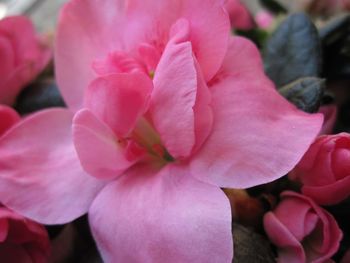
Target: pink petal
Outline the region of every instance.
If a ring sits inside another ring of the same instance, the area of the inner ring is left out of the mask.
[[[149,77],[141,73],[133,73],[129,74],[113,74],[98,78],[91,83],[87,91],[85,99],[85,104],[99,119],[103,121],[121,138],[127,136],[134,128],[139,118],[145,113],[148,108],[151,92],[153,88],[153,84]]]
[[[55,62],[56,73],[58,85],[67,105],[73,110],[77,110],[83,106],[83,99],[84,91],[95,77],[92,66],[92,62],[97,59],[102,59],[107,55],[109,51],[120,49],[122,44],[120,38],[123,27],[121,23],[123,16],[122,12],[124,1],[116,0],[107,1],[79,0],[74,0],[66,4],[62,10],[60,15],[56,39]]]
[[[57,79],[60,88],[67,105],[74,110],[79,109],[83,103],[82,98],[84,91],[95,76],[91,66],[93,61],[104,58],[112,51],[125,51],[129,52],[137,50],[140,46],[146,43],[153,43],[161,52],[166,44],[170,27],[176,21],[181,18],[187,19],[191,26],[191,40],[196,55],[206,80],[211,79],[219,68],[226,53],[230,26],[226,12],[222,9],[222,1],[201,0],[189,1],[185,0],[157,1],[145,1],[141,0],[129,1],[114,0],[101,2],[90,0],[73,0],[66,5],[61,13],[57,35],[55,58]]]
[[[216,73],[219,69],[226,52],[228,43],[228,39],[230,32],[230,22],[227,14],[224,9],[224,1],[200,0],[175,0],[165,1],[143,0],[130,0],[128,3],[130,12],[137,14],[133,19],[141,20],[142,16],[147,22],[138,29],[144,28],[137,33],[148,36],[148,40],[156,39],[164,41],[164,36],[174,22],[179,19],[183,18],[189,21],[191,34],[190,40],[206,81],[210,80]],[[143,32],[148,32],[148,35]]]
[[[263,221],[265,231],[268,233],[268,236],[272,243],[277,244],[279,248],[279,252],[278,263],[298,263],[305,262],[306,258],[305,253],[300,242],[294,237],[286,227],[271,211],[265,214]]]
[[[7,106],[3,105],[0,104],[0,136],[5,133],[8,129],[20,120],[20,117],[17,112],[13,109]]]
[[[169,165],[157,173],[151,167],[137,166],[132,169],[120,179],[109,184],[95,200],[89,212],[90,223],[94,237],[105,262],[218,262],[231,262],[233,254],[233,248],[231,230],[231,216],[229,202],[220,189],[200,182],[193,179],[184,168]]]
[[[319,131],[322,123],[322,116],[306,114],[298,110],[277,93],[272,83],[261,73],[263,69],[258,70],[261,64],[255,64],[260,58],[245,56],[249,54],[258,54],[254,45],[249,45],[244,48],[253,50],[236,54],[235,61],[239,61],[243,61],[243,69],[239,68],[236,62],[231,66],[230,70],[225,69],[222,73],[226,73],[226,78],[217,80],[211,88],[212,94],[212,106],[214,117],[212,132],[203,146],[191,161],[191,169],[196,177],[201,180],[221,187],[244,188],[273,181],[284,175],[296,165],[310,145]],[[247,70],[249,67],[256,72],[254,79]]]
[[[307,196],[312,198],[317,204],[324,205],[334,205],[346,199],[350,196],[350,176],[349,176],[330,184],[321,186],[307,185],[302,185],[302,193]]]
[[[154,78],[154,88],[151,99],[150,111],[154,125],[167,149],[174,158],[187,157],[190,153],[194,145],[195,141],[194,113],[193,108],[195,104],[197,88],[197,76],[190,42],[175,43],[182,33],[181,33],[175,36],[173,40],[169,42],[164,52],[156,70]]]
[[[126,155],[116,136],[110,128],[94,116],[90,111],[83,109],[76,114],[73,123],[73,136],[75,147],[81,163],[85,171],[91,175],[101,179],[111,179],[123,173],[127,168],[133,164],[133,162],[126,159]]]
[[[19,92],[41,72],[47,64],[51,58],[51,51],[48,45],[47,45],[37,37],[32,23],[27,17],[21,16],[13,16],[5,18],[0,21],[0,49],[4,49],[4,54],[0,54],[2,60],[0,69],[1,74],[0,87],[0,102],[9,105],[14,103],[15,99]]]
[[[213,122],[213,112],[211,106],[211,94],[200,70],[198,63],[196,63],[197,77],[197,84],[196,103],[193,108],[195,121],[194,126],[195,124],[195,145],[192,151],[192,155],[198,150],[210,134],[212,128]]]
[[[81,167],[74,148],[71,132],[71,126],[73,114],[66,110],[60,109],[52,109],[38,113],[27,118],[7,132],[0,140],[0,199],[3,204],[17,212],[27,217],[46,224],[60,224],[68,222],[80,216],[86,212],[96,195],[105,184],[85,174]]]
[[[321,112],[324,116],[324,121],[320,134],[332,134],[337,116],[337,106],[335,105],[327,105],[320,107],[319,112],[320,114]]]

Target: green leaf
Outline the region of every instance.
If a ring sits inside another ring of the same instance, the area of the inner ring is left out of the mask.
[[[321,103],[324,94],[325,88],[325,80],[323,79],[312,77],[304,77],[306,78],[301,78],[279,89],[280,94],[284,96],[288,100],[295,105],[300,109],[306,112],[312,113],[313,112],[317,112]]]
[[[290,16],[280,25],[267,42],[263,53],[265,69],[267,74],[275,83],[279,87],[291,82],[299,78],[311,76],[316,77],[320,76],[322,63],[320,39],[316,28],[308,16],[302,13],[298,13]]]

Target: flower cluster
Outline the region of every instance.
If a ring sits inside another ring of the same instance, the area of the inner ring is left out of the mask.
[[[281,194],[281,201],[261,219],[257,216],[251,222],[263,222],[266,234],[278,248],[279,262],[325,262],[338,251],[342,233],[333,215],[317,205],[333,205],[349,197],[348,166],[350,139],[348,134],[324,135],[315,139],[319,133],[330,134],[337,116],[335,107],[324,106],[318,111],[325,114],[325,124],[321,113],[305,113],[280,95],[274,83],[266,76],[259,50],[251,40],[232,34],[232,29],[270,28],[273,18],[269,11],[254,17],[240,1],[202,0],[71,0],[61,10],[55,37],[54,64],[57,85],[67,107],[44,109],[21,118],[13,108],[21,90],[44,70],[51,58],[51,51],[42,39],[37,36],[29,20],[23,17],[12,17],[0,21],[0,104],[0,164],[0,256],[7,262],[46,262],[50,255],[49,237],[43,225],[68,224],[87,213],[92,235],[103,260],[107,262],[231,262],[233,258],[232,218],[238,218],[235,197],[227,198],[222,188],[243,189],[274,182],[285,175],[301,184],[301,194],[287,190]],[[245,198],[248,194],[243,190],[232,190]],[[254,208],[261,204],[255,200]]]

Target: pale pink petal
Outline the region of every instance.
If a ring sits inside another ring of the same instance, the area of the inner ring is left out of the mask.
[[[127,136],[134,128],[138,120],[146,111],[148,109],[150,97],[153,86],[151,79],[147,75],[140,73],[132,73],[130,74],[113,74],[98,78],[91,83],[87,91],[85,99],[85,106],[93,112],[99,119],[103,121],[121,138]]]
[[[229,76],[240,77],[255,78],[264,77],[263,64],[259,51],[256,47],[254,43],[247,39],[243,37],[236,36],[232,36],[229,40],[229,45],[227,53],[225,57],[222,65],[216,77],[214,78],[213,83],[215,83]]]
[[[101,2],[92,0],[72,0],[64,7],[59,20],[57,35],[55,58],[57,79],[60,89],[67,104],[71,109],[76,110],[82,107],[82,97],[87,86],[95,77],[91,64],[98,59],[104,59],[109,52],[118,51],[132,52],[137,50],[143,44],[153,44],[161,53],[166,44],[171,25],[181,18],[186,18],[191,24],[191,40],[194,51],[203,71],[206,80],[211,79],[219,68],[226,53],[230,28],[228,16],[224,10],[222,1],[201,0],[189,1],[185,0],[159,1],[146,1],[140,0],[130,1],[114,0]]]
[[[3,105],[0,104],[0,136],[3,134],[11,127],[20,120],[20,117],[16,111],[10,107]]]
[[[197,88],[197,76],[192,53],[192,47],[190,42],[175,43],[180,34],[174,36],[174,41],[169,42],[164,52],[156,70],[154,78],[154,88],[151,99],[150,111],[154,125],[167,149],[174,158],[186,157],[190,154],[195,142],[195,138],[194,115],[193,108],[195,104]]]
[[[73,113],[63,109],[50,109],[38,113],[27,118],[9,130],[0,140],[0,199],[3,204],[17,212],[27,217],[46,224],[60,224],[68,222],[80,216],[86,212],[92,201],[105,183],[88,176],[82,169],[74,148],[71,127]]]
[[[92,62],[97,59],[104,59],[108,52],[117,50],[122,48],[120,39],[121,33],[124,29],[121,21],[125,18],[122,14],[123,6],[125,1],[118,0],[104,1],[82,0],[74,0],[66,4],[62,10],[59,19],[56,39],[55,62],[56,73],[58,85],[66,103],[72,110],[77,110],[83,106],[83,99],[84,91],[95,77],[92,66]]]
[[[253,45],[247,45],[243,51],[235,56],[235,61],[243,61],[243,68],[238,68],[238,62],[233,62],[231,67],[225,65],[225,69],[221,72],[226,78],[216,80],[211,86],[212,98],[212,106],[214,117],[212,132],[203,146],[193,158],[190,165],[194,175],[203,181],[223,187],[238,188],[244,188],[273,181],[284,175],[296,165],[315,138],[320,129],[322,122],[322,116],[306,114],[298,110],[277,93],[272,83],[262,73],[263,69],[257,67],[254,63],[260,60],[257,50]],[[248,67],[256,72],[254,78],[248,71]],[[253,55],[253,57],[246,56],[249,54]]]
[[[148,167],[142,166],[137,166],[132,169],[120,179],[109,184],[94,201],[89,212],[89,219],[93,235],[105,262],[183,262],[231,262],[233,254],[233,249],[231,229],[231,216],[229,202],[220,189],[200,182],[192,178],[183,167],[178,167],[169,165],[157,173]]]
[[[108,179],[113,178],[119,175],[135,162],[126,159],[126,154],[117,137],[109,127],[94,116],[89,110],[83,109],[76,114],[73,123],[73,136],[75,147],[81,163],[85,171],[91,175],[101,179]]]
[[[216,73],[219,69],[226,52],[228,43],[228,39],[230,32],[230,22],[227,14],[224,9],[224,1],[200,0],[191,0],[193,1],[183,0],[157,1],[150,0],[131,0],[128,2],[129,8],[129,12],[136,14],[132,19],[139,20],[144,19],[143,30],[136,33],[147,36],[144,41],[148,41],[156,39],[163,44],[166,40],[167,32],[173,23],[178,19],[183,18],[189,21],[191,34],[190,38],[194,52],[202,70],[206,81],[210,80]],[[148,34],[143,33],[147,30]]]

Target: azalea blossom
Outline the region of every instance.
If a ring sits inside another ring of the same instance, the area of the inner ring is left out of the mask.
[[[61,11],[57,35],[55,58],[56,74],[60,90],[69,109],[49,109],[30,116],[12,128],[0,140],[0,198],[8,206],[40,222],[48,224],[60,224],[68,222],[88,212],[92,232],[103,258],[107,262],[230,262],[233,256],[230,204],[220,187],[233,188],[244,188],[272,181],[286,174],[301,158],[321,128],[323,117],[319,114],[309,115],[298,110],[277,93],[271,81],[265,76],[259,52],[251,42],[243,38],[230,36],[230,23],[222,1],[204,0],[129,1],[115,0],[102,1],[86,0],[72,0]]]
[[[39,75],[48,63],[51,58],[52,54],[51,50],[47,44],[45,44],[44,39],[37,36],[33,25],[29,19],[23,16],[13,16],[0,20],[0,77],[0,103],[4,104],[11,105],[15,102],[15,99],[22,89]]]
[[[343,235],[336,221],[332,215],[317,205],[312,199],[292,191],[286,191],[281,194],[282,200],[274,210],[265,214],[264,219],[264,227],[266,232],[272,243],[276,245],[278,249],[278,254],[277,263],[315,263],[332,262],[331,257],[337,252]]]
[[[310,197],[317,203],[323,205],[333,205],[347,199],[350,195],[350,140],[350,134],[346,133],[341,133],[333,135],[327,135],[319,136],[311,146],[302,159],[290,174],[290,178],[301,182],[302,186],[301,190],[303,194]]]

